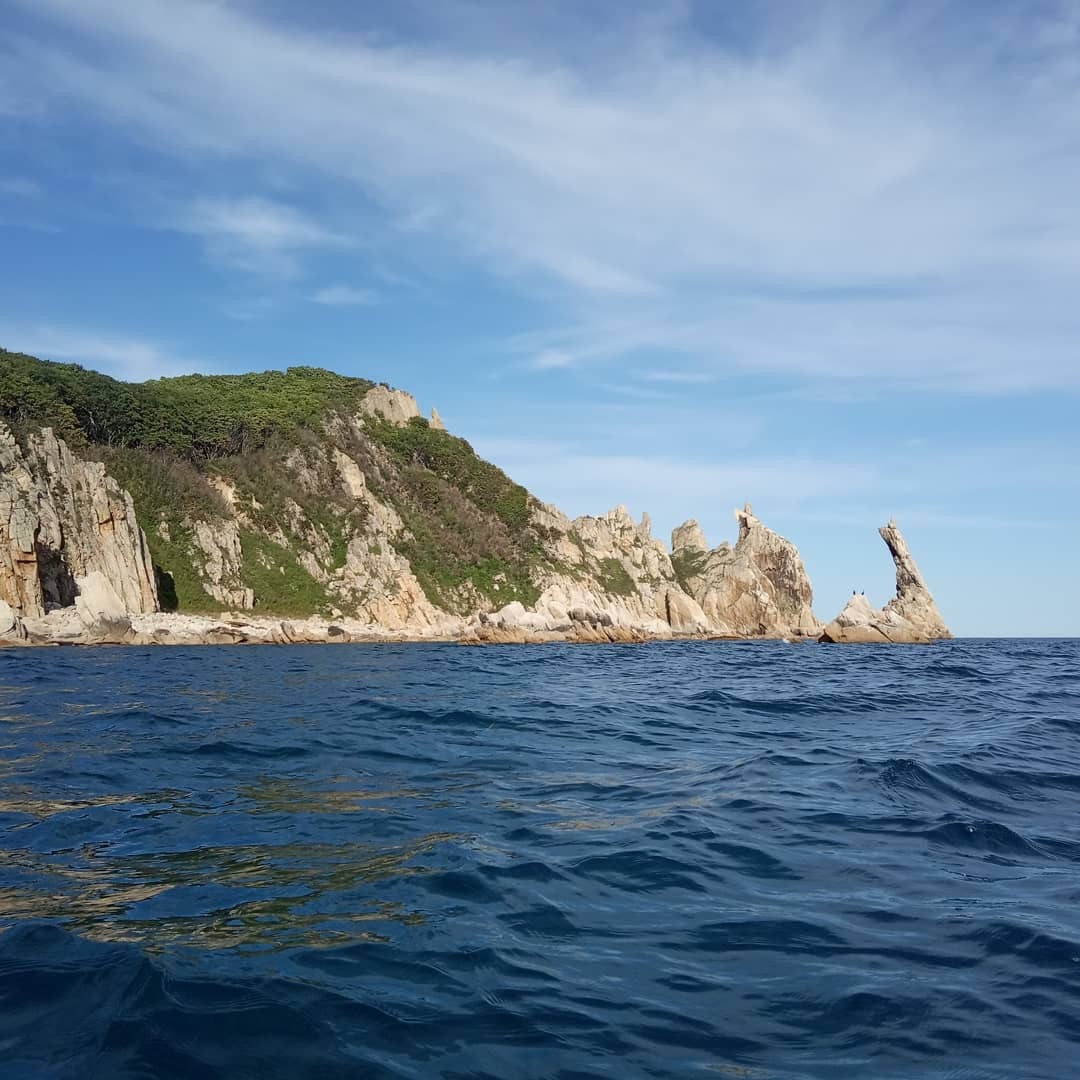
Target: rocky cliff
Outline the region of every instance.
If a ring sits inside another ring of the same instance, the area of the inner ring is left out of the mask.
[[[411,394],[311,368],[242,376],[196,376],[126,385],[78,368],[0,353],[0,455],[0,639],[40,641],[345,641],[377,636],[458,638],[478,642],[566,640],[623,641],[683,635],[722,637],[815,637],[822,629],[812,610],[812,588],[796,547],[763,524],[748,506],[737,512],[738,542],[711,549],[694,521],[675,530],[670,550],[653,536],[648,515],[636,523],[624,508],[571,520],[553,506],[542,503],[446,430],[436,410],[427,421]],[[898,589],[896,618],[915,619],[921,579],[907,554],[905,585]]]
[[[124,634],[127,615],[157,611],[159,604],[148,544],[137,523],[133,502],[99,462],[81,460],[48,428],[29,438],[23,450],[6,425],[0,422],[0,604],[0,633],[14,629],[16,618],[22,626],[17,636],[61,639]]]
[[[888,547],[896,568],[896,595],[883,609],[875,609],[863,594],[853,594],[841,613],[823,629],[820,640],[829,643],[926,643],[953,637],[950,632],[895,521],[891,521],[878,531]]]

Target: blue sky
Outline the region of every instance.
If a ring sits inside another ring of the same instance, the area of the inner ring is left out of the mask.
[[[817,613],[829,618],[856,587],[880,604],[892,593],[891,564],[874,528],[896,515],[951,626],[960,634],[1080,634],[1080,422],[1080,3],[1070,0],[892,3],[514,3],[485,0],[290,3],[286,0],[0,0],[0,345],[140,379],[187,371],[243,371],[308,362],[401,385],[541,497],[576,515],[620,504],[651,513],[658,536],[693,515],[714,543],[734,533],[731,509],[750,498],[761,517],[799,544],[815,585]]]

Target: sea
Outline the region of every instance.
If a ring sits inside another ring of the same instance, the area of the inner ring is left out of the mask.
[[[683,642],[622,646],[461,647],[453,644],[0,650],[0,1076],[5,1080],[132,1077],[377,1078],[926,1078],[1009,1080],[1080,1077],[1080,640],[966,640],[927,647]]]

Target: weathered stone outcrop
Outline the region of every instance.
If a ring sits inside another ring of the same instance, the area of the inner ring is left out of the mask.
[[[880,528],[879,532],[888,547],[896,568],[896,595],[886,606],[887,610],[895,612],[909,624],[934,639],[948,639],[952,636],[895,521],[891,519],[888,524]]]
[[[378,385],[369,390],[360,403],[359,410],[361,416],[379,416],[397,426],[404,426],[412,419],[422,417],[414,396],[404,391],[393,389],[382,385]]]
[[[706,555],[709,550],[705,534],[699,523],[693,518],[672,530],[672,553],[676,555],[701,553]]]
[[[58,637],[95,637],[95,626],[109,639],[119,634],[119,625],[128,613],[153,612],[159,605],[150,554],[129,494],[107,475],[103,463],[79,459],[48,427],[29,439],[25,453],[4,424],[0,423],[0,599],[12,613],[13,626],[20,622],[24,629],[4,631],[9,636],[34,636],[34,627],[47,638],[55,624]]]
[[[194,552],[198,554],[203,588],[212,597],[227,607],[248,610],[255,606],[254,590],[240,584],[243,559],[238,519],[234,518],[212,521],[188,520]]]
[[[637,524],[623,505],[600,517],[584,516],[571,521],[550,505],[534,507],[534,520],[547,531],[547,547],[556,568],[542,578],[542,592],[533,610],[545,619],[548,631],[562,633],[569,619],[574,640],[591,640],[595,619],[604,618],[620,633],[636,637],[669,637],[673,634],[705,634],[711,625],[695,600],[681,589],[665,545],[653,537],[647,513]],[[575,612],[584,617],[571,618]]]
[[[336,447],[332,457],[341,486],[362,512],[363,524],[349,540],[344,563],[328,576],[327,590],[340,607],[353,612],[356,618],[396,631],[408,628],[425,633],[453,628],[454,620],[430,602],[419,583],[408,560],[396,550],[396,541],[406,527],[395,509],[377,497],[369,488],[363,471],[357,461]]]
[[[5,600],[0,600],[0,644],[15,644],[25,642],[27,635],[21,620],[17,617],[9,604]]]
[[[623,506],[599,517],[584,517],[571,521],[552,506],[537,507],[534,518],[548,531],[548,549],[561,568],[548,576],[540,597],[530,611],[517,602],[483,618],[474,636],[483,641],[544,640],[553,635],[562,640],[636,640],[677,636],[757,637],[762,636],[815,636],[821,625],[812,612],[812,589],[795,546],[765,527],[748,508],[736,513],[740,526],[739,542],[709,551],[701,527],[692,520],[674,531],[671,555],[652,535],[648,514],[636,524]]]
[[[796,546],[767,527],[754,515],[748,502],[744,509],[735,511],[740,533],[734,548],[725,543],[710,551],[697,521],[689,521],[673,531],[672,546],[685,590],[698,602],[714,632],[739,637],[802,637],[816,635],[822,626],[812,611],[812,587]]]
[[[878,530],[888,548],[896,566],[896,595],[883,609],[875,609],[863,594],[853,594],[840,614],[822,630],[820,641],[831,643],[927,643],[952,637],[895,521],[891,521]]]
[[[40,618],[27,617],[21,620],[23,632],[31,644],[129,644],[133,639],[131,618],[122,599],[108,578],[101,571],[95,570],[78,579],[79,592],[72,606],[53,609]]]

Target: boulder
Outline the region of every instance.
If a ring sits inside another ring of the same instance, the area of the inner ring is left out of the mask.
[[[680,634],[707,634],[711,629],[708,618],[696,600],[678,588],[669,588],[664,595],[664,605],[663,616],[673,632]]]
[[[0,599],[0,643],[9,644],[24,641],[27,636],[20,620],[6,601]]]

